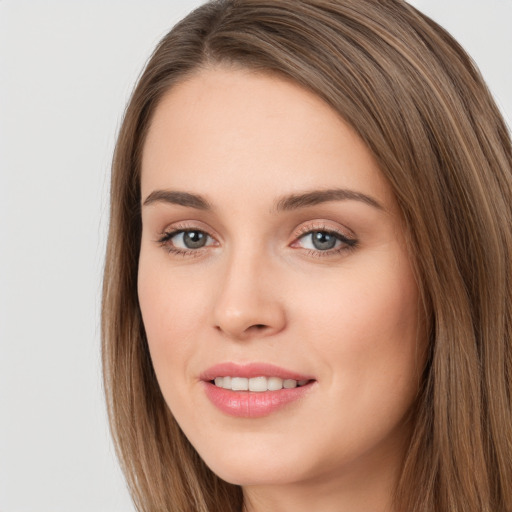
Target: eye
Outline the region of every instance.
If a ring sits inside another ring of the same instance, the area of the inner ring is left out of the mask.
[[[208,239],[208,235],[201,231],[184,231],[178,233],[171,238],[173,245],[180,248],[191,249],[197,249],[203,247],[207,244]]]
[[[214,239],[209,235],[203,231],[195,229],[182,229],[165,233],[158,241],[161,244],[165,246],[171,252],[185,254],[192,251],[192,252],[211,245],[215,243]]]
[[[326,229],[317,229],[313,230],[309,230],[298,237],[296,242],[292,245],[295,247],[300,247],[315,253],[324,253],[331,254],[352,248],[357,244],[357,240],[348,237],[339,232]]]
[[[305,248],[314,249],[323,251],[333,249],[341,243],[338,237],[334,234],[324,231],[314,231],[302,237]]]

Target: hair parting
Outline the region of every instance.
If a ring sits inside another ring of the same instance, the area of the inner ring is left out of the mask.
[[[141,232],[140,205],[140,166],[145,137],[158,103],[171,87],[204,68],[227,66],[276,75],[299,84],[319,96],[347,121],[371,150],[395,194],[401,210],[423,302],[430,345],[422,386],[410,419],[415,424],[395,497],[396,510],[423,512],[512,512],[512,153],[509,132],[478,70],[459,44],[438,25],[402,0],[220,0],[207,3],[183,19],[162,39],[150,59],[130,99],[119,134],[112,167],[110,222],[103,289],[102,324],[104,382],[109,416],[116,449],[138,511],[240,512],[243,498],[240,488],[220,480],[202,461],[180,429],[162,398],[152,366],[137,298],[137,274]]]

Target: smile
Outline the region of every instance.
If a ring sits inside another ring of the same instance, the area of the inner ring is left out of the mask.
[[[218,410],[227,415],[240,418],[258,418],[267,416],[280,410],[304,397],[316,388],[317,381],[310,376],[269,364],[261,363],[238,364],[229,362],[216,365],[204,372],[201,376],[202,385],[207,398]]]
[[[270,377],[260,376],[251,378],[241,377],[223,376],[225,377],[216,377],[213,382],[215,386],[225,389],[235,391],[250,391],[254,392],[277,391],[284,389],[291,389],[305,385],[310,381],[306,379],[298,381],[294,379],[283,379],[279,377]]]

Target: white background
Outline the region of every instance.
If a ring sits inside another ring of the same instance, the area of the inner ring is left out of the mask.
[[[197,0],[87,0],[0,0],[0,512],[133,512],[132,506],[113,454],[104,409],[100,375],[99,336],[99,311],[102,265],[108,210],[108,173],[115,137],[127,98],[138,75],[154,46],[175,22],[201,2]],[[441,23],[461,42],[478,63],[510,125],[512,117],[512,0],[416,0],[412,3]]]

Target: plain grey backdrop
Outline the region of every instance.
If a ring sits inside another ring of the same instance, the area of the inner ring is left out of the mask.
[[[0,0],[0,512],[134,512],[112,449],[104,409],[100,372],[99,314],[102,264],[108,218],[109,167],[118,126],[132,87],[152,49],[175,22],[202,1],[196,0],[90,0],[86,2],[67,0]],[[512,0],[415,0],[411,2],[449,30],[471,54],[483,72],[510,126],[512,117]]]

